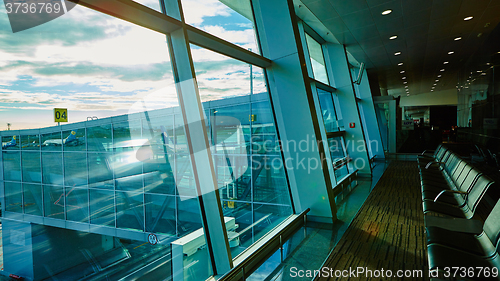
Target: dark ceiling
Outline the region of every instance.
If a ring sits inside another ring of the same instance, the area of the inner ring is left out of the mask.
[[[398,95],[407,95],[406,86],[410,95],[453,89],[456,88],[458,72],[479,48],[500,21],[500,0],[301,0],[306,6],[333,34],[340,43],[346,45],[347,49],[357,61],[365,63],[369,74],[378,78],[382,94]],[[382,15],[382,11],[393,10],[390,14]],[[388,39],[392,36],[397,36],[397,39]],[[474,17],[469,20],[463,20],[470,16]],[[394,54],[401,51],[400,55]]]

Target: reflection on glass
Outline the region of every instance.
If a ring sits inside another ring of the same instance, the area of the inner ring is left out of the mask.
[[[42,152],[42,167],[43,183],[48,184],[63,185],[63,173],[62,156],[62,152]]]
[[[20,136],[21,140],[21,148],[24,150],[39,150],[40,148],[40,136],[38,135],[22,135]]]
[[[112,166],[110,165],[111,153],[87,153],[88,160],[89,174],[89,186],[94,187],[112,189],[114,188],[113,173]]]
[[[255,34],[255,25],[253,19],[253,13],[250,0],[234,1],[209,1],[181,0],[184,16],[186,23],[205,31],[220,38],[254,52],[259,53],[257,46],[257,40]],[[201,50],[193,53],[194,59],[203,57],[204,52]]]
[[[18,150],[19,148],[19,139],[18,141],[19,136],[15,135],[11,136],[2,136],[2,150]]]
[[[5,190],[5,209],[6,211],[22,213],[22,196],[21,185],[20,183],[4,182]]]
[[[227,225],[234,219],[234,226],[227,227],[232,256],[234,258],[292,213],[289,191],[278,143],[272,112],[262,69],[253,66],[250,77],[250,68],[247,64],[204,50],[211,55],[204,59],[193,59],[205,112],[209,113],[209,127],[214,165],[224,217],[228,220]]]
[[[83,222],[88,223],[89,221],[89,200],[88,189],[78,188],[70,188],[66,187],[66,215],[68,220],[79,222]]]
[[[90,189],[90,215],[91,223],[96,224],[114,227],[115,225],[114,197],[114,191],[100,190]]]
[[[144,223],[143,200],[143,194],[139,193],[127,192],[116,192],[116,201],[117,223],[117,228],[132,229],[139,230],[143,231]]]
[[[58,219],[64,219],[64,207],[65,201],[63,187],[61,186],[44,185],[43,187],[44,197],[43,195],[44,201],[44,216],[46,217]]]
[[[61,136],[61,132],[55,132],[54,133],[42,134],[41,136],[41,140],[42,144],[41,146],[42,150],[47,151],[61,151],[62,149],[63,140]]]
[[[41,183],[41,165],[40,152],[22,151],[22,173],[24,182],[28,182]]]
[[[82,128],[80,129],[70,130],[62,132],[63,138],[63,147],[65,151],[85,151],[86,149],[86,145],[85,130],[86,129]]]
[[[328,138],[328,142],[330,151],[331,158],[332,160],[335,173],[335,177],[337,180],[337,182],[344,178],[348,173],[348,169],[347,165],[348,157],[345,157],[343,143],[343,137],[334,137],[332,138]]]
[[[332,132],[339,131],[334,103],[333,100],[333,95],[330,93],[320,89],[317,89],[319,102],[320,103],[321,111],[322,116],[325,127],[327,133]]]
[[[79,186],[86,185],[88,180],[87,160],[87,156],[85,153],[71,152],[64,152],[64,160],[65,186]]]
[[[42,210],[43,206],[42,199],[42,188],[40,184],[23,184],[24,209],[24,213],[33,215],[42,216]]]
[[[4,180],[20,181],[21,179],[21,171],[20,152],[18,151],[4,151],[3,154],[3,170]]]
[[[87,134],[88,150],[91,151],[103,152],[112,150],[112,137],[111,124],[108,125],[94,126],[87,128]]]
[[[309,52],[310,59],[313,71],[314,77],[317,80],[325,84],[329,84],[322,48],[321,44],[320,44],[309,35],[306,32],[306,40]]]
[[[146,226],[146,232],[169,234],[170,235],[176,235],[176,197],[172,196],[155,194],[146,194],[145,197]]]

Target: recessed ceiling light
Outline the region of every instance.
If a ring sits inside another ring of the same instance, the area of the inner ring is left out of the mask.
[[[408,88],[407,84],[405,87],[406,88]]]
[[[446,70],[444,69],[439,70],[442,72],[443,72]]]
[[[481,70],[477,70],[478,74],[479,73],[483,72]]]
[[[433,86],[436,86],[438,84],[434,83]]]
[[[393,54],[396,55],[396,56],[401,54],[401,52],[397,52]]]
[[[486,73],[482,73],[481,75],[486,75]]]
[[[392,36],[388,39],[392,40],[396,39],[398,36],[394,35],[395,36]]]
[[[431,89],[431,93],[432,92],[435,90]]]
[[[405,84],[407,84],[407,81],[402,82]]]
[[[403,64],[403,62],[401,62],[397,64],[399,65],[397,66],[402,66]]]
[[[405,73],[405,71],[403,70],[401,71],[399,72],[401,73]]]
[[[407,94],[408,97],[410,94]]]
[[[383,10],[382,15],[387,15],[393,12],[392,11],[392,10],[389,9],[384,11]]]
[[[448,64],[450,62],[446,61],[444,62],[442,63],[444,64]]]
[[[486,63],[486,65],[490,65],[490,63]]]
[[[402,77],[403,80],[407,78],[406,77]]]
[[[449,53],[448,51],[448,55],[454,54],[453,50],[452,52],[451,50]]]
[[[461,37],[457,37],[453,40],[457,41],[463,39]]]
[[[469,16],[469,17],[464,18],[464,21],[467,21],[473,19],[473,16]]]
[[[439,78],[443,76],[441,75],[436,76]]]

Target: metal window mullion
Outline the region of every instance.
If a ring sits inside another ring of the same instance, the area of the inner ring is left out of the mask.
[[[194,180],[197,189],[205,237],[214,275],[219,275],[228,272],[233,266],[220,198],[217,188],[216,176],[204,119],[204,113],[199,95],[194,66],[190,49],[187,29],[184,23],[183,28],[167,35],[167,39],[179,103],[185,128],[186,140],[189,148]],[[179,17],[183,21],[181,4],[180,0],[174,1],[161,2],[165,8],[164,12],[168,15]]]

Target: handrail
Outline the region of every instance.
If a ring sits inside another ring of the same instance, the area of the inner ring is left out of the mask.
[[[297,229],[305,225],[306,221],[306,214],[311,210],[308,208],[294,217],[285,226],[279,225],[272,230],[270,234],[274,231],[277,231],[281,226],[282,228],[271,237],[267,236],[262,237],[254,243],[254,246],[260,243],[263,243],[239,263],[235,265],[232,269],[220,278],[219,281],[223,281],[244,280],[251,274],[274,253],[278,248],[281,252],[281,260],[283,263],[283,244],[295,233]],[[249,248],[241,254],[236,259],[240,258],[253,249]]]

